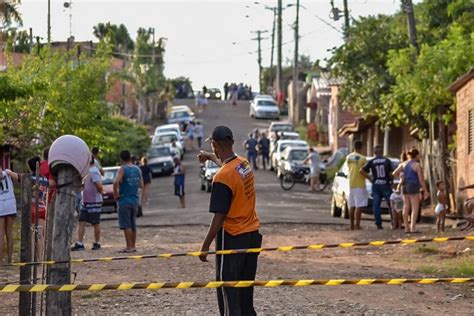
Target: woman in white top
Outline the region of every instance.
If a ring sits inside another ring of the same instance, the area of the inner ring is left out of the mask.
[[[16,216],[16,202],[14,194],[13,182],[12,179],[19,182],[19,175],[7,169],[4,170],[0,164],[0,263],[3,259],[4,235],[7,243],[8,262],[12,263],[13,247],[13,227]]]

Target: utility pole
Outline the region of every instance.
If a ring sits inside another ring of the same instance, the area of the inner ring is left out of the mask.
[[[274,16],[273,17],[273,22],[271,40],[271,52],[270,67],[270,71],[269,86],[272,87],[272,84],[274,80],[274,73],[273,66],[274,56],[275,40],[276,24],[277,8],[273,7],[272,9],[271,7]]]
[[[292,111],[289,112],[293,113],[292,119],[293,121],[295,117],[295,113],[298,113],[297,119],[299,117],[299,113],[298,82],[298,76],[299,72],[298,68],[299,42],[299,14],[300,2],[301,1],[297,0],[296,7],[296,18],[294,28],[295,43],[294,52],[293,72],[292,95]],[[294,124],[299,122],[293,122]]]
[[[47,15],[47,36],[48,44],[52,43],[51,42],[51,0],[48,0]]]
[[[262,92],[262,73],[263,69],[262,65],[261,46],[261,41],[262,39],[261,34],[266,32],[268,31],[264,31],[258,30],[251,33],[257,33],[257,37],[252,39],[252,40],[256,40],[258,43],[258,57],[259,73],[259,91]]]
[[[407,15],[408,35],[409,35],[410,43],[416,50],[418,55],[419,51],[419,47],[417,42],[416,25],[414,13],[412,0],[402,0],[402,5]]]
[[[277,101],[280,102],[279,97],[282,92],[282,82],[281,78],[282,74],[282,10],[283,12],[282,5],[282,0],[278,0],[278,5],[277,12],[278,10],[277,21],[277,54],[276,85],[277,97]],[[283,104],[279,104],[280,106]]]
[[[344,26],[345,24],[344,31],[344,35],[347,40],[348,35],[348,31],[350,26],[350,21],[348,4],[348,0],[344,0],[343,2],[344,10]]]

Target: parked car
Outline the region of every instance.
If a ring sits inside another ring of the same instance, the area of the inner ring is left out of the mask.
[[[174,112],[177,111],[187,111],[193,119],[194,121],[195,117],[195,114],[189,106],[185,105],[177,105],[169,108],[168,113]]]
[[[208,160],[201,167],[199,176],[200,178],[200,184],[201,190],[205,190],[207,192],[211,192],[212,188],[212,181],[214,176],[217,172],[219,170],[219,166],[212,161]]]
[[[155,135],[164,134],[170,132],[175,132],[178,136],[179,143],[181,144],[181,148],[185,149],[185,140],[186,136],[184,134],[181,130],[180,125],[176,123],[172,124],[169,124],[163,125],[156,127],[154,134]]]
[[[270,169],[275,171],[276,173],[278,168],[277,168],[280,164],[280,160],[282,152],[284,151],[286,147],[290,146],[295,147],[300,147],[306,150],[308,150],[309,145],[306,141],[302,140],[279,140],[276,144],[274,152],[270,152]]]
[[[101,213],[117,213],[117,203],[113,196],[113,183],[118,173],[120,166],[113,166],[111,167],[103,167],[104,175],[102,176],[103,194],[103,202],[102,206]],[[143,212],[141,204],[141,199],[139,198],[139,206],[137,215],[138,217],[143,216]],[[141,196],[141,190],[139,190],[139,197]]]
[[[278,132],[279,140],[300,140],[300,137],[298,133],[294,132]],[[277,141],[272,141],[271,140],[269,149],[270,153],[274,152]]]
[[[249,116],[253,118],[275,119],[279,119],[280,113],[279,109],[276,102],[272,99],[256,97],[250,104]]]
[[[172,175],[174,168],[174,163],[172,155],[170,149],[169,145],[165,144],[164,145],[160,145],[152,147],[148,152],[147,157],[148,155],[148,164],[152,172],[153,176],[164,175]]]
[[[182,124],[188,124],[188,123],[193,121],[194,119],[192,115],[186,110],[181,109],[181,110],[172,111],[167,114],[167,123],[170,124],[177,123],[181,125]]]
[[[334,179],[332,188],[331,211],[331,215],[334,217],[340,217],[341,215],[345,218],[349,218],[348,198],[349,194],[349,169],[346,161],[338,171]],[[373,214],[372,207],[372,183],[368,180],[366,180],[366,188],[369,194],[368,206],[362,210],[363,213],[368,214]],[[389,204],[384,201],[381,206],[382,214],[389,214],[390,210]],[[392,163],[392,170],[396,169],[400,162],[399,159],[393,158],[389,158]],[[368,161],[374,157],[367,157]],[[399,179],[395,179],[395,183],[398,183]]]
[[[165,145],[167,145],[168,148],[171,147],[173,142],[177,145],[176,146],[178,153],[180,159],[182,159],[184,155],[184,148],[182,144],[179,140],[178,134],[174,131],[169,131],[171,132],[166,132],[158,134],[153,136],[152,142],[152,146]]]
[[[299,146],[294,147],[290,145],[284,149],[279,160],[279,164],[277,170],[277,177],[280,178],[282,174],[284,174],[292,170],[293,166],[298,165],[304,168],[309,170],[309,165],[302,166],[303,160],[308,156],[308,152],[307,148],[303,147],[297,147]]]
[[[280,132],[293,132],[294,130],[293,124],[289,122],[271,122],[267,134],[270,140],[272,140],[276,139],[277,133]]]
[[[205,94],[205,98],[210,99],[221,100],[222,96],[221,90],[217,88],[209,88]]]

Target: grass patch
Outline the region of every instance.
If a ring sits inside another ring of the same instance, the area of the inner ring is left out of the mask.
[[[428,254],[432,255],[434,254],[438,254],[439,251],[437,247],[431,246],[424,244],[422,245],[420,245],[415,248],[414,252],[418,254]]]
[[[419,273],[430,275],[435,275],[441,277],[469,277],[474,276],[474,260],[473,256],[468,258],[458,258],[458,259],[441,262],[441,265],[435,266],[425,266],[425,265],[417,267],[416,270]]]
[[[430,275],[437,274],[439,270],[436,267],[432,266],[421,266],[417,268],[416,271],[420,273]]]
[[[450,275],[459,276],[474,276],[474,258],[467,258],[455,263],[447,265],[446,270],[446,274]]]

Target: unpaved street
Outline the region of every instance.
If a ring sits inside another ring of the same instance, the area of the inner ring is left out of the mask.
[[[472,240],[434,245],[394,245],[379,247],[342,248],[313,251],[271,252],[261,254],[257,276],[259,280],[276,279],[378,278],[460,276],[450,267],[473,264]],[[255,303],[257,312],[262,315],[287,314],[303,315],[316,314],[421,315],[472,314],[474,298],[474,285],[382,285],[360,286],[351,285],[334,287],[328,286],[255,288]],[[348,231],[347,220],[329,217],[329,190],[321,194],[308,193],[305,186],[298,185],[291,191],[282,191],[273,173],[260,170],[256,172],[258,211],[262,221],[263,243],[265,247],[405,238],[404,233],[387,230],[377,231],[370,217],[365,217],[362,231]],[[177,200],[173,194],[172,177],[154,178],[150,204],[144,208],[145,217],[139,219],[138,241],[139,255],[198,250],[206,232],[210,216],[207,210],[210,194],[200,191],[198,179],[199,167],[195,160],[195,152],[186,154],[184,162],[187,168],[186,191],[187,209],[177,209]],[[73,308],[75,314],[107,315],[124,314],[158,314],[213,315],[217,313],[215,290],[207,289],[172,290],[153,291],[139,290],[129,291],[73,292]],[[103,263],[76,264],[72,267],[74,283],[106,283],[172,281],[209,281],[214,279],[214,256],[209,256],[210,263],[202,263],[194,257],[118,261]],[[234,131],[238,150],[242,154],[242,143],[246,134],[256,128],[264,129],[268,125],[268,121],[258,121],[248,118],[248,103],[240,103],[236,109],[220,102],[210,104],[206,111],[198,116],[205,126],[207,135],[215,125],[228,124]],[[122,233],[118,230],[116,215],[104,215],[102,250],[95,252],[89,250],[73,254],[74,258],[117,256],[124,243]],[[17,295],[3,294],[0,314],[17,313]],[[17,269],[3,269],[1,276],[5,281],[18,279]],[[435,235],[434,226],[424,224],[418,237]],[[91,230],[87,228],[86,247],[90,249]],[[461,235],[456,231],[450,229],[446,235]]]

